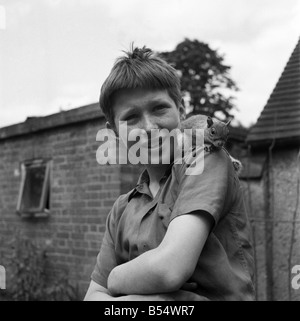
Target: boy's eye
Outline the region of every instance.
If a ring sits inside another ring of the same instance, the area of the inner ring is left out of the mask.
[[[155,109],[153,110],[158,111],[163,110],[167,108],[167,106],[163,105],[159,105],[153,108]]]
[[[124,120],[125,121],[129,121],[136,118],[137,116],[138,115],[132,114],[127,116],[126,116]]]

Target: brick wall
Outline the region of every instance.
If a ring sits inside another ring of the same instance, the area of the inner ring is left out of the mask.
[[[246,181],[242,181],[243,187],[244,189],[245,201],[252,229],[252,237],[253,243],[255,250],[254,252],[255,256],[255,284],[257,299],[263,301],[267,299],[266,294],[266,277],[267,273],[266,268],[266,253],[265,230],[265,209],[264,184],[265,180],[264,177],[261,179],[254,179]]]
[[[299,178],[297,171],[299,164],[297,157],[298,149],[289,148],[272,151],[272,160],[265,168],[264,173],[261,179],[249,180],[243,180],[243,184],[246,197],[246,202],[252,226],[255,246],[256,262],[256,281],[258,300],[265,300],[269,299],[281,301],[288,300],[300,301],[300,290],[291,289],[289,294],[289,285],[291,281],[289,273],[289,260],[293,223],[295,229],[295,237],[292,255],[292,266],[296,265],[300,265],[300,252],[299,248],[300,240],[300,214],[299,199],[300,195],[297,194],[297,181]],[[293,217],[296,212],[296,221],[293,222]],[[267,169],[270,169],[268,174]]]
[[[51,269],[59,271],[67,271],[71,280],[78,282],[82,294],[86,291],[99,249],[105,228],[106,218],[114,202],[121,193],[127,192],[134,184],[139,173],[138,171],[126,170],[126,165],[121,172],[119,165],[99,165],[96,160],[96,151],[100,143],[96,141],[96,132],[105,125],[104,117],[99,117],[93,120],[70,124],[54,128],[30,132],[23,135],[8,137],[0,140],[0,243],[0,262],[10,255],[12,250],[7,241],[12,238],[17,231],[21,231],[25,235],[38,242],[41,248],[46,249],[48,260],[51,264]],[[20,184],[20,163],[26,159],[48,158],[52,160],[50,199],[50,215],[46,218],[22,218],[16,212],[16,208]],[[6,267],[9,281],[9,266]],[[122,171],[125,175],[122,181]],[[9,290],[10,284],[6,284]]]
[[[273,258],[274,262],[274,273],[275,277],[274,286],[274,300],[285,300],[289,299],[288,288],[285,286],[291,281],[287,272],[289,268],[288,263],[293,224],[295,229],[295,237],[292,255],[292,266],[296,265],[300,265],[300,253],[299,249],[300,239],[300,209],[299,205],[300,197],[297,190],[297,182],[300,174],[297,169],[300,165],[297,157],[298,149],[285,150],[275,153],[273,158],[274,168],[271,179],[273,179],[273,197],[274,208],[273,215],[275,223],[274,228],[273,244],[274,250]],[[300,290],[295,290],[291,289],[291,299],[300,301]],[[296,213],[296,221],[293,223],[293,217]]]

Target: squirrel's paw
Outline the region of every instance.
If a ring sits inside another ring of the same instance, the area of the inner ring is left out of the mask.
[[[240,174],[243,168],[242,164],[239,160],[232,158],[231,161],[232,159],[232,163],[234,168],[238,175]]]

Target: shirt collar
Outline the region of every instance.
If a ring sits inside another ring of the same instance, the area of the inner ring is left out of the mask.
[[[139,177],[137,184],[130,194],[129,193],[128,202],[138,193],[142,193],[143,188],[146,187],[143,185],[147,184],[148,187],[149,185],[149,180],[150,182],[149,174],[147,170],[145,168]],[[170,174],[174,163],[174,160],[168,167],[165,172],[161,179],[162,180],[163,180],[169,177]]]

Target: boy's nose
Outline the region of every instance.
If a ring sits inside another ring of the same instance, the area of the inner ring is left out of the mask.
[[[153,129],[158,129],[158,127],[156,123],[156,121],[155,123],[151,117],[145,117],[143,121],[142,127],[146,132],[150,132],[152,128]]]

